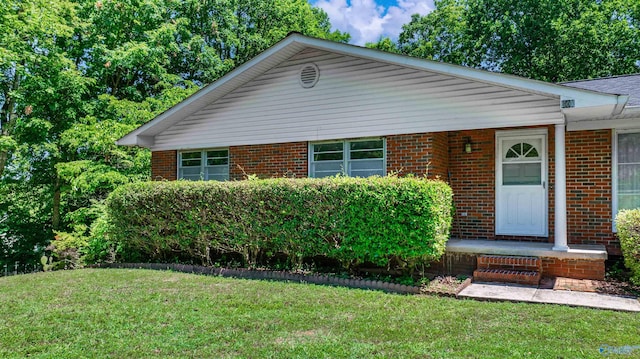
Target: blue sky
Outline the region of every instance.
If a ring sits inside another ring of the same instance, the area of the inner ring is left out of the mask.
[[[334,28],[348,32],[352,35],[351,43],[361,45],[367,42],[375,42],[382,36],[387,36],[396,39],[400,32],[403,24],[409,22],[412,14],[417,13],[423,15],[429,13],[433,8],[433,0],[308,0],[312,5],[320,7],[326,11]]]

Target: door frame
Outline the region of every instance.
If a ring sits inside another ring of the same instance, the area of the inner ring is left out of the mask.
[[[540,129],[511,130],[495,131],[495,181],[494,185],[495,193],[494,234],[496,235],[519,236],[524,237],[548,237],[549,229],[549,190],[548,171],[549,156],[548,149],[548,132],[547,128],[538,128]],[[541,165],[542,169],[542,181],[544,192],[543,196],[544,210],[544,230],[542,234],[531,235],[527,235],[504,232],[500,233],[498,227],[498,216],[499,210],[503,208],[500,203],[502,172],[502,160],[501,139],[517,139],[538,138],[542,138],[542,161]]]

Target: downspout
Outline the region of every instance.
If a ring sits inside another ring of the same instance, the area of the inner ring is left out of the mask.
[[[614,117],[621,114],[625,107],[629,99],[629,95],[616,95],[616,104],[615,104],[611,113],[611,117]]]

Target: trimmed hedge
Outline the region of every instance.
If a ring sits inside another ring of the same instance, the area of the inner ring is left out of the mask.
[[[625,266],[631,270],[632,274],[631,281],[640,286],[640,209],[635,209],[633,210],[623,210],[619,212],[616,218],[616,224],[618,236],[620,242],[625,264]]]
[[[241,253],[246,265],[253,266],[259,258],[284,254],[294,264],[301,264],[304,258],[322,256],[338,260],[346,267],[365,262],[383,266],[400,263],[408,266],[438,259],[444,252],[452,220],[452,190],[442,181],[413,178],[384,177],[360,178],[335,177],[327,179],[274,179],[231,182],[189,182],[185,181],[137,183],[120,187],[109,196],[106,202],[106,233],[109,241],[118,248],[117,259],[123,261],[159,261],[192,260],[207,264],[212,253]]]

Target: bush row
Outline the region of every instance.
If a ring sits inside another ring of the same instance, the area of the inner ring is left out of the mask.
[[[452,220],[452,190],[442,181],[413,178],[384,177],[362,178],[335,177],[327,179],[276,179],[229,182],[189,182],[185,181],[137,183],[120,187],[111,194],[106,202],[106,216],[102,225],[103,239],[99,245],[107,244],[116,249],[118,261],[160,261],[191,260],[205,264],[210,263],[212,253],[237,253],[242,255],[245,265],[253,266],[261,256],[271,257],[284,254],[293,264],[300,264],[304,258],[322,256],[338,261],[346,267],[365,262],[383,266],[393,263],[409,266],[438,259],[444,252]]]
[[[616,218],[617,233],[619,238],[624,259],[625,265],[632,273],[631,281],[640,286],[640,209],[635,209],[633,210],[624,210],[620,211]]]

